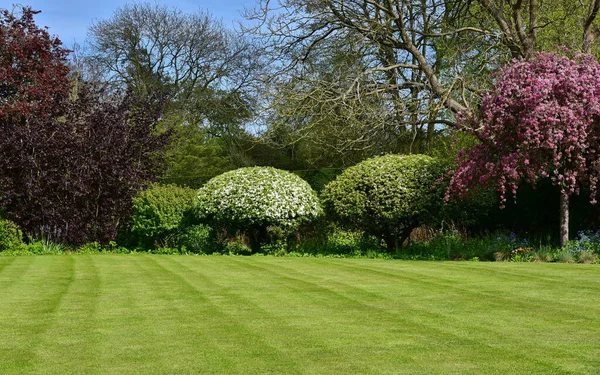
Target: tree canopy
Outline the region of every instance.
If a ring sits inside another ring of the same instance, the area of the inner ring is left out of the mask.
[[[473,188],[482,185],[494,185],[501,194],[501,201],[505,202],[509,194],[515,195],[522,180],[534,184],[542,178],[548,178],[560,188],[563,205],[561,212],[562,224],[568,225],[568,196],[579,193],[582,186],[589,186],[591,202],[595,204],[600,173],[600,65],[592,55],[581,54],[571,58],[557,54],[539,53],[532,60],[516,61],[501,71],[492,91],[483,98],[480,116],[467,117],[462,121],[481,142],[460,156],[460,164],[451,181],[450,192],[463,195]]]

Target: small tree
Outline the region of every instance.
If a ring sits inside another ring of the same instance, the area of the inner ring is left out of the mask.
[[[326,211],[343,225],[362,230],[367,234],[374,235],[384,240],[389,252],[403,245],[413,229],[424,223],[443,203],[443,193],[446,186],[441,182],[445,170],[444,163],[425,155],[386,155],[367,160],[347,169],[324,189],[322,196]]]
[[[463,123],[468,122],[481,124],[480,130],[471,131],[481,143],[459,154],[459,165],[451,181],[448,194],[464,195],[473,187],[494,185],[501,195],[501,203],[505,204],[508,194],[516,195],[519,184],[523,181],[534,184],[541,178],[549,178],[560,190],[560,244],[564,245],[568,240],[569,198],[573,193],[578,194],[582,185],[589,187],[591,204],[596,203],[597,187],[600,171],[600,64],[590,55],[581,54],[571,58],[554,54],[539,53],[532,60],[515,62],[501,71],[496,84],[490,93],[483,98],[480,115],[461,119]]]
[[[267,227],[276,226],[291,229],[317,218],[322,212],[318,198],[309,184],[296,175],[289,172],[268,167],[239,168],[225,173],[210,180],[199,190],[195,208],[196,215],[202,222],[212,226],[223,228],[229,231],[243,231],[249,236],[251,248],[255,252],[259,250],[261,242],[265,239]]]

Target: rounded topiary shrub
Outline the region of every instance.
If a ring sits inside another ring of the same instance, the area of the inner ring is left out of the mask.
[[[133,199],[133,207],[131,231],[143,246],[174,246],[168,242],[172,238],[178,233],[182,231],[186,225],[186,216],[190,214],[194,206],[194,201],[196,194],[196,190],[175,185],[168,185],[154,184]]]
[[[198,192],[195,211],[197,219],[216,228],[223,228],[233,235],[235,231],[240,231],[248,235],[253,252],[259,250],[260,244],[267,236],[267,227],[276,226],[288,229],[293,229],[304,223],[312,221],[322,213],[318,197],[309,184],[296,175],[289,172],[269,167],[242,168],[222,174],[208,181]]]
[[[367,234],[374,235],[384,240],[390,251],[403,244],[413,229],[422,224],[442,206],[446,184],[442,181],[447,168],[445,163],[425,155],[386,155],[367,160],[347,169],[335,180],[326,186],[322,195],[324,207],[329,214],[341,224],[351,228],[363,230]]]

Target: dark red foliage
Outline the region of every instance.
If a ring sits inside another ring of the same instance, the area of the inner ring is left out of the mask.
[[[119,226],[129,214],[132,196],[156,176],[161,165],[161,151],[168,142],[168,134],[157,135],[155,127],[160,114],[162,100],[150,96],[142,102],[130,94],[110,96],[93,87],[81,84],[76,96],[67,77],[69,70],[65,63],[69,51],[62,48],[60,41],[35,25],[33,17],[37,12],[23,6],[17,15],[6,10],[0,10],[0,203],[5,216],[19,224],[26,233],[72,244],[93,240],[105,242],[115,238]]]
[[[28,114],[44,117],[55,115],[59,112],[62,100],[68,96],[70,89],[70,84],[66,77],[70,70],[65,63],[69,51],[61,47],[61,43],[59,39],[51,37],[46,30],[38,28],[34,22],[33,17],[37,12],[26,7],[17,8],[19,14],[0,9],[0,126],[3,121],[22,122]]]
[[[0,184],[3,196],[2,205],[7,215],[21,226],[26,232],[65,243],[76,244],[94,240],[106,242],[115,238],[119,225],[129,216],[132,197],[149,181],[154,180],[162,165],[161,151],[168,142],[169,133],[156,134],[155,125],[160,114],[160,105],[150,101],[138,101],[131,94],[106,96],[99,90],[84,85],[79,91],[77,100],[65,102],[63,116],[56,118],[30,117],[24,126],[14,126],[0,141]]]

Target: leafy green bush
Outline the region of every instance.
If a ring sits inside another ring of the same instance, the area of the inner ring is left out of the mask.
[[[426,222],[439,212],[442,205],[446,183],[442,180],[448,165],[426,155],[386,155],[367,160],[347,169],[335,180],[325,187],[322,196],[325,209],[339,223],[378,237],[385,241],[389,251],[401,246],[408,237],[413,229]]]
[[[310,236],[297,243],[292,246],[292,251],[298,253],[317,256],[327,256],[334,255],[356,257],[366,256],[370,253],[378,253],[385,252],[385,248],[381,247],[381,241],[374,237],[365,236],[364,233],[356,231],[349,231],[332,225],[330,225],[316,231]]]
[[[19,250],[24,248],[25,246],[23,242],[23,235],[21,231],[18,226],[14,223],[8,220],[0,219],[0,251],[15,250]]]
[[[184,229],[186,225],[185,221],[186,217],[192,210],[196,193],[193,189],[181,187],[174,185],[166,185],[156,184],[141,193],[133,199],[133,209],[131,230],[134,236],[136,236],[142,246],[157,247],[166,247],[171,244],[171,239]]]
[[[276,226],[286,230],[296,229],[299,225],[315,220],[322,212],[318,198],[316,194],[307,182],[292,173],[268,167],[252,167],[239,169],[225,173],[210,180],[199,190],[196,202],[195,214],[196,218],[212,227],[226,230],[233,235],[238,231],[244,233],[248,236],[252,250],[256,252],[260,249],[260,245],[267,237],[267,227]]]
[[[205,225],[191,225],[183,227],[175,236],[173,236],[167,245],[173,247],[181,248],[183,252],[189,252],[199,254],[213,253],[216,250],[211,228]]]

